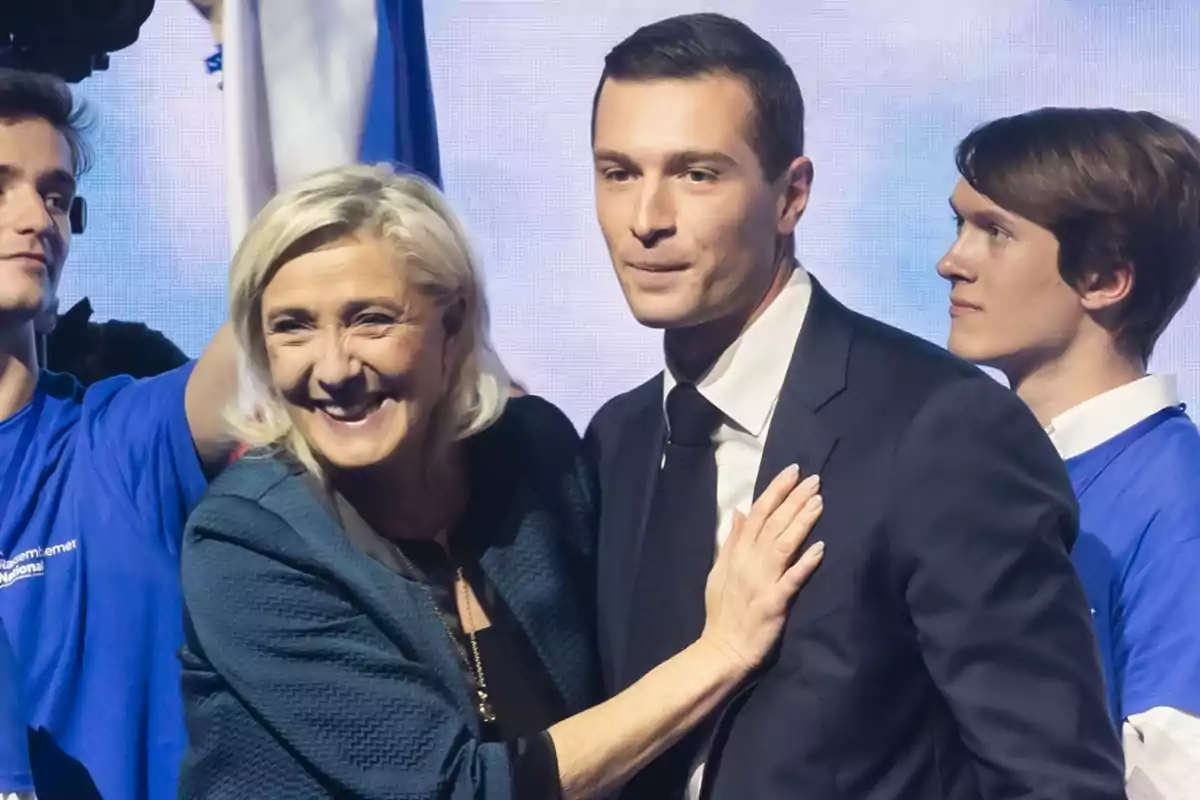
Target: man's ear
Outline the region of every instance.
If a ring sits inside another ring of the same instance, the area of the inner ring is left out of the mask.
[[[58,318],[59,301],[57,297],[53,297],[48,301],[43,309],[34,319],[34,325],[35,333],[46,336],[52,333],[56,326]]]
[[[1133,290],[1135,277],[1132,264],[1123,263],[1115,266],[1105,274],[1093,273],[1086,275],[1077,288],[1083,305],[1086,310],[1097,313],[1113,310],[1129,298]]]
[[[793,160],[781,178],[784,182],[784,190],[780,197],[777,210],[777,233],[782,236],[788,236],[792,234],[800,218],[806,209],[810,194],[813,177],[813,165],[808,157],[801,156]]]

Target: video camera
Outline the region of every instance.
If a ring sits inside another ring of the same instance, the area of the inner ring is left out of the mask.
[[[108,69],[109,54],[128,47],[137,40],[140,27],[145,23],[154,7],[154,0],[0,0],[0,66],[53,74],[68,82],[78,83],[95,71]]]

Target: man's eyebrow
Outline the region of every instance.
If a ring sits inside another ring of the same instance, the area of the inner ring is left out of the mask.
[[[1020,225],[1020,218],[1012,213],[993,203],[990,207],[968,212],[964,212],[958,208],[951,197],[948,202],[951,209],[957,217],[975,220],[982,220],[1010,228]]]
[[[40,176],[37,182],[40,188],[47,188],[63,192],[69,194],[74,194],[77,188],[77,183],[75,177],[70,173],[62,169],[55,169]]]
[[[673,154],[668,160],[668,164],[673,171],[700,163],[710,163],[732,168],[738,164],[731,156],[719,151],[688,150]]]
[[[604,161],[613,163],[628,167],[633,166],[634,162],[631,157],[619,151],[604,149],[602,150],[596,150],[593,157],[596,162]]]
[[[56,168],[37,176],[36,184],[40,190],[50,190],[62,192],[68,194],[74,194],[77,189],[77,181],[71,173],[61,168]],[[8,164],[0,164],[0,180],[11,180],[23,175],[25,171],[16,165]]]
[[[677,171],[698,163],[710,163],[728,167],[736,166],[737,162],[731,156],[719,151],[688,150],[670,154],[667,158],[666,164],[669,171]],[[626,168],[636,168],[636,162],[627,154],[613,150],[603,149],[594,151],[594,161],[616,164]]]

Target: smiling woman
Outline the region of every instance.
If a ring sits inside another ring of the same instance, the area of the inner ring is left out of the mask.
[[[450,443],[489,426],[503,411],[510,381],[487,340],[487,312],[475,260],[462,228],[435,188],[416,176],[395,176],[384,168],[356,167],[319,174],[295,191],[276,198],[255,221],[234,258],[230,276],[231,315],[267,400],[252,416],[240,415],[232,420],[246,442],[259,447],[283,442],[311,472],[322,473],[314,448],[331,467],[360,468],[388,464],[394,470],[420,461],[442,465]]]
[[[815,478],[799,483],[796,469],[784,470],[724,547],[710,577],[707,626],[699,640],[618,696],[602,704],[593,635],[595,496],[579,436],[560,412],[538,397],[510,397],[510,383],[488,343],[486,306],[476,264],[460,225],[434,186],[383,167],[353,166],[316,175],[263,209],[235,256],[230,275],[231,317],[265,401],[259,415],[232,419],[255,449],[220,476],[188,522],[181,560],[187,617],[183,688],[191,741],[180,793],[184,798],[302,797],[416,798],[469,797],[481,800],[604,796],[697,724],[766,656],[781,628],[789,600],[820,560],[820,546],[792,558],[822,510]]]

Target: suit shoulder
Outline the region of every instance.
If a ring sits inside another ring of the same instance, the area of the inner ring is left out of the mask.
[[[952,401],[956,398],[969,398],[993,408],[1009,410],[1025,405],[1007,388],[978,367],[931,342],[882,322],[850,311],[854,316],[854,335],[849,370],[866,385],[873,385],[888,396],[889,404],[912,414],[938,400]]]
[[[652,402],[661,402],[662,390],[662,373],[659,372],[639,386],[617,395],[605,402],[593,416],[589,428],[602,433],[615,426],[620,427],[622,422],[628,417]]]
[[[855,315],[856,346],[871,350],[874,354],[898,361],[910,369],[916,368],[931,378],[940,377],[944,380],[967,379],[987,376],[979,368],[930,341],[875,319],[851,311]]]

